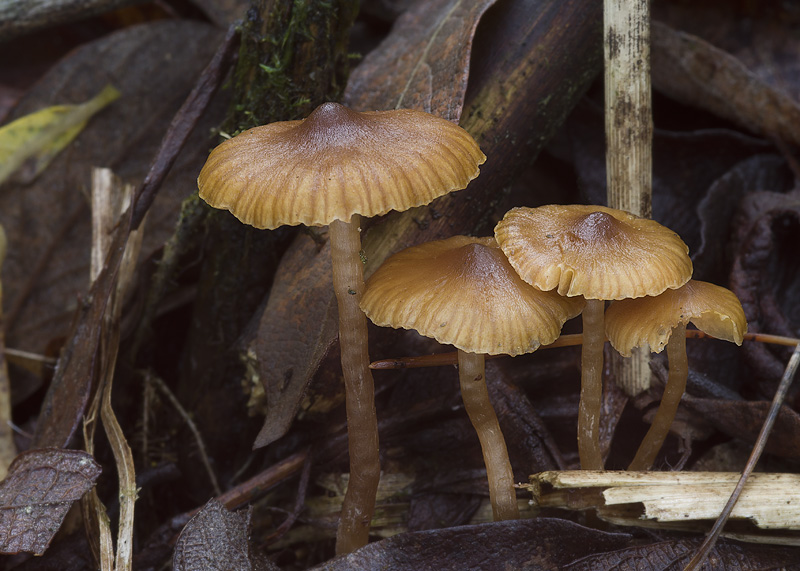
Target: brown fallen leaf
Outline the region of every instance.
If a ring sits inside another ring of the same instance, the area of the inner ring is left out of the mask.
[[[534,405],[520,388],[511,382],[500,366],[489,361],[486,366],[487,385],[492,404],[498,417],[501,429],[507,444],[516,479],[520,480],[532,471],[539,471],[534,466],[541,467],[545,470],[565,467],[559,451],[547,427],[538,414]],[[552,468],[543,468],[548,465]]]
[[[483,0],[468,2],[460,0],[434,0],[425,2],[417,2],[394,23],[392,32],[378,48],[369,53],[350,76],[345,93],[345,105],[362,111],[394,107],[418,109],[457,122],[461,114],[466,90],[473,37],[480,18],[496,0]]]
[[[754,133],[795,145],[800,144],[800,105],[786,93],[768,84],[748,69],[736,58],[695,36],[677,31],[662,23],[654,21],[652,25],[652,81],[654,88],[680,102],[707,110],[723,118],[745,127]]]
[[[157,159],[149,170],[143,184],[139,186],[133,208],[129,209],[115,232],[105,266],[91,288],[90,293],[79,308],[74,320],[73,328],[62,351],[53,381],[44,401],[34,437],[34,444],[38,446],[66,446],[75,430],[87,403],[98,352],[102,319],[119,271],[125,242],[133,225],[138,225],[170,168],[192,129],[194,122],[190,117],[183,116],[183,120],[170,124],[168,135],[160,145]],[[202,113],[219,83],[209,78],[215,74],[207,71],[207,81],[201,82],[192,93],[186,114]],[[227,46],[216,54],[210,67],[224,67],[225,53],[230,52],[230,41],[225,41],[222,46]],[[169,30],[154,26],[155,30],[145,26],[136,28],[136,35],[150,30],[157,39]]]
[[[594,553],[617,549],[627,545],[630,539],[627,534],[608,533],[590,529],[568,521],[548,518],[540,518],[532,520],[515,520],[401,534],[382,541],[370,544],[356,552],[315,567],[313,571],[371,571],[377,569],[391,569],[395,571],[475,571],[491,569],[518,570],[559,569],[580,558]]]
[[[790,5],[775,6],[775,10],[765,6],[751,11],[729,3],[724,5],[690,5],[675,3],[662,3],[653,7],[652,18],[672,27],[699,37],[733,56],[760,78],[771,85],[784,90],[797,100],[800,95],[800,78],[797,73],[798,69],[797,53],[800,43],[797,33],[798,22],[796,8]],[[748,14],[744,26],[742,17],[746,10]]]
[[[700,244],[692,256],[694,268],[693,278],[720,284],[727,283],[729,269],[732,265],[734,252],[730,250],[728,242],[733,230],[733,219],[741,199],[749,193],[766,190],[776,191],[790,188],[794,181],[787,169],[785,161],[776,155],[768,154],[758,154],[740,162],[716,180],[709,188],[697,207],[697,212],[700,223]]]
[[[684,539],[667,541],[627,548],[616,551],[591,555],[563,568],[570,571],[655,571],[680,570],[688,563],[695,551],[701,545],[701,540]],[[709,554],[706,564],[702,566],[702,571],[741,571],[794,570],[800,568],[798,561],[800,554],[796,548],[743,544],[723,539]]]
[[[287,430],[305,393],[307,383],[317,370],[323,357],[337,337],[337,314],[335,297],[318,292],[318,287],[329,293],[333,289],[329,245],[327,241],[322,249],[308,236],[301,236],[284,256],[278,270],[283,279],[275,281],[269,297],[258,336],[253,342],[257,361],[252,368],[257,371],[266,393],[267,421],[259,435],[259,441],[266,443],[279,439]],[[296,316],[299,311],[311,313],[318,318],[313,322],[308,322]]]
[[[89,211],[80,189],[89,189],[92,166],[111,166],[126,183],[138,184],[144,177],[167,126],[220,40],[220,31],[196,22],[167,21],[127,28],[76,49],[54,66],[20,101],[9,120],[59,101],[79,101],[88,99],[108,83],[113,83],[123,95],[91,121],[79,137],[29,186],[11,185],[0,196],[0,221],[7,231],[11,254],[4,269],[8,341],[18,348],[43,353],[49,342],[66,333],[77,305],[76,298],[87,290],[91,233]],[[144,258],[161,246],[173,230],[180,203],[191,191],[207,145],[207,131],[219,118],[210,113],[191,142],[193,151],[182,155],[161,192],[148,224],[149,228],[143,247]]]
[[[734,401],[698,398],[687,394],[683,398],[683,403],[696,414],[701,416],[718,430],[727,435],[750,444],[755,442],[770,406],[769,401]],[[785,458],[800,459],[800,415],[784,404],[777,418],[765,451]]]
[[[480,496],[446,493],[424,493],[413,495],[409,502],[407,527],[410,532],[437,529],[465,524],[469,521],[481,504]]]
[[[201,569],[211,571],[222,571],[234,569],[238,571],[279,571],[279,568],[264,557],[251,549],[249,538],[250,532],[250,511],[231,512],[213,498],[187,523],[177,540],[173,558],[173,568],[177,571],[192,571]]]
[[[81,451],[69,450],[37,449],[21,453],[10,467],[8,475],[0,485],[0,552],[7,554],[25,552],[41,555],[47,548],[72,504],[92,488],[101,471],[100,467],[90,455]]]
[[[800,325],[800,314],[795,301],[800,290],[800,267],[795,251],[800,229],[800,191],[796,190],[790,193],[762,192],[753,193],[743,200],[735,223],[734,258],[730,276],[731,289],[741,300],[751,331],[793,336]],[[750,343],[743,347],[746,360],[756,371],[764,396],[771,395],[782,373],[791,351],[783,347],[774,347],[759,343]]]

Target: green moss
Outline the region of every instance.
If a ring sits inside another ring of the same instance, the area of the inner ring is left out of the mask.
[[[233,135],[251,127],[275,121],[302,118],[322,102],[340,99],[345,84],[349,58],[346,50],[349,30],[357,12],[358,2],[353,0],[295,0],[291,2],[269,2],[262,0],[254,5],[248,13],[248,19],[242,26],[242,41],[234,81],[234,104],[224,130]]]

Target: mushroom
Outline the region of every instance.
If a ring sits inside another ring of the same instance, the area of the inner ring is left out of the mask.
[[[584,302],[578,298],[565,298],[553,292],[543,292],[523,282],[510,265],[493,238],[478,238],[456,236],[445,240],[432,242],[409,248],[390,257],[368,280],[361,307],[376,325],[417,330],[420,334],[457,347],[460,385],[465,408],[479,438],[487,471],[491,503],[495,520],[515,519],[519,517],[511,467],[504,439],[488,394],[484,371],[485,354],[518,355],[534,351],[542,344],[549,344],[557,338],[565,321],[579,314]]]
[[[603,462],[599,445],[599,424],[602,399],[602,381],[604,330],[603,323],[604,301],[660,294],[667,289],[680,287],[691,277],[692,266],[687,247],[677,234],[653,220],[641,218],[620,210],[591,205],[548,205],[535,208],[513,208],[495,227],[495,236],[499,245],[523,280],[539,289],[547,291],[555,289],[563,296],[582,296],[587,300],[583,315],[583,342],[581,366],[581,391],[578,421],[578,444],[581,469],[603,470]]]
[[[346,553],[366,544],[380,475],[377,424],[374,405],[374,388],[368,360],[366,320],[358,306],[363,290],[359,215],[369,217],[423,205],[442,195],[465,187],[478,173],[485,157],[470,135],[454,123],[422,112],[407,109],[358,113],[336,103],[324,103],[303,120],[278,122],[250,129],[225,142],[212,151],[198,178],[200,196],[213,207],[230,210],[240,221],[258,228],[273,229],[282,225],[329,225],[333,278],[339,311],[341,359],[345,387],[350,459],[350,480],[344,500],[337,536],[337,553]]]
[[[686,351],[686,324],[692,322],[698,329],[711,336],[741,345],[747,326],[745,315],[741,304],[734,293],[722,287],[706,282],[691,280],[680,288],[666,291],[657,296],[623,300],[612,303],[606,313],[605,330],[610,343],[623,356],[630,356],[632,348],[648,344],[653,352],[661,352],[666,345],[669,364],[669,373],[661,403],[651,425],[628,470],[648,470],[652,465],[668,433],[686,386],[688,374],[688,365]]]

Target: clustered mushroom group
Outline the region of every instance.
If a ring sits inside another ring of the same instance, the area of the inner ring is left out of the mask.
[[[464,188],[476,175],[485,157],[468,133],[453,123],[423,112],[404,110],[359,113],[334,103],[323,104],[303,120],[281,122],[251,129],[221,144],[212,152],[198,178],[200,196],[212,206],[228,210],[246,224],[271,230],[281,225],[329,225],[334,287],[339,309],[341,363],[345,389],[350,459],[350,477],[337,532],[337,553],[348,553],[367,543],[380,473],[373,381],[368,365],[366,314],[376,325],[412,329],[458,349],[459,376],[465,408],[481,442],[495,521],[519,517],[511,466],[497,418],[487,395],[483,355],[519,355],[556,341],[565,322],[583,312],[584,332],[578,447],[582,469],[603,469],[599,440],[604,341],[606,336],[620,353],[628,356],[632,347],[648,343],[654,351],[668,350],[670,372],[663,403],[630,469],[649,469],[665,438],[685,387],[685,325],[689,320],[709,334],[741,344],[746,327],[743,311],[734,294],[718,286],[691,281],[692,266],[687,247],[675,233],[656,222],[602,206],[556,205],[509,210],[490,238],[455,237],[408,248],[389,258],[364,284],[360,240],[359,215],[369,217],[426,204],[444,194]]]

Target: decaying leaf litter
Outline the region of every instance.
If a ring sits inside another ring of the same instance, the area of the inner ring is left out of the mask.
[[[266,238],[209,213],[192,199],[196,177],[237,90],[222,89],[193,132],[149,212],[133,293],[123,307],[112,405],[133,454],[139,491],[134,519],[133,568],[152,568],[190,553],[173,551],[176,537],[190,517],[215,494],[205,464],[215,473],[229,509],[253,502],[252,514],[234,525],[249,526],[250,545],[234,532],[193,556],[212,565],[223,549],[243,550],[242,568],[264,568],[264,554],[284,570],[322,564],[332,556],[337,504],[346,483],[347,457],[335,329],[319,326],[331,319],[332,303],[320,276],[327,275],[324,234],[294,230]],[[419,211],[390,215],[364,229],[367,274],[391,253],[410,245],[461,233],[485,236],[510,206],[603,201],[605,183],[600,85],[601,48],[596,5],[585,2],[521,4],[502,0],[466,7],[460,2],[414,2],[388,31],[394,15],[366,2],[353,27],[351,50],[363,53],[342,96],[340,79],[332,87],[352,107],[413,106],[455,120],[473,134],[489,159],[469,188]],[[89,292],[90,167],[107,166],[125,181],[140,187],[170,123],[225,34],[199,12],[147,14],[136,27],[114,14],[75,53],[50,55],[53,67],[32,86],[3,74],[3,92],[24,93],[4,122],[50,106],[86,102],[109,82],[122,93],[34,180],[12,179],[0,189],[0,219],[9,241],[3,279],[6,346],[43,357],[9,362],[18,448],[46,445],[82,448],[82,415],[92,394],[81,371],[93,371],[101,357],[99,324],[115,275],[119,244],[105,264],[106,279]],[[655,126],[653,210],[655,217],[682,235],[703,278],[732,288],[744,304],[751,330],[798,336],[798,274],[794,247],[799,237],[795,150],[773,126],[791,124],[799,88],[789,57],[797,22],[784,12],[699,7],[696,13],[671,2],[656,10],[658,37],[675,39],[669,52],[654,41]],[[513,534],[486,522],[475,528],[452,527],[487,520],[487,492],[479,445],[467,421],[451,371],[441,368],[376,373],[383,474],[373,531],[375,540],[406,530],[424,532],[379,542],[334,564],[366,569],[390,561],[396,569],[420,569],[415,550],[452,565],[456,553],[465,557],[458,568],[479,567],[484,553],[469,539],[484,536],[518,568],[603,568],[636,558],[647,568],[660,569],[687,561],[696,545],[667,531],[611,528],[579,513],[543,511],[536,520],[548,532],[532,532],[525,522],[508,522]],[[689,340],[690,387],[679,411],[680,438],[670,437],[655,467],[665,470],[685,458],[684,469],[741,470],[756,432],[791,351],[753,342],[733,349],[713,340]],[[576,349],[564,348],[490,363],[489,390],[506,438],[515,478],[576,465],[575,426],[579,369]],[[626,467],[647,427],[640,417],[659,402],[659,374],[652,390],[631,400],[608,387],[601,437],[609,469]],[[90,545],[105,545],[98,534],[65,525],[42,558],[7,557],[7,568],[80,568],[92,559]],[[722,542],[712,568],[791,566],[799,559],[795,549]],[[772,472],[796,473],[795,388],[790,394],[762,463]],[[442,349],[412,334],[370,329],[374,358],[425,354]],[[99,433],[93,455],[103,467],[96,493],[110,515],[114,542],[119,508],[115,461]],[[666,58],[695,65],[657,81],[657,67]],[[723,67],[713,83],[704,77],[703,56]],[[617,533],[613,542],[591,529],[542,515],[569,519]],[[181,411],[149,381],[155,377],[175,396]],[[703,38],[739,60],[715,57]],[[388,37],[368,54],[368,34]],[[447,543],[451,532],[467,539],[463,549]],[[64,348],[55,376],[47,363]],[[278,63],[309,66],[311,56]],[[243,274],[222,276],[220,269],[238,267]],[[706,87],[686,98],[682,87]],[[733,92],[755,94],[750,98],[724,97]],[[687,40],[663,25],[694,35]],[[298,32],[296,45],[313,45]],[[691,40],[693,58],[680,51]],[[586,541],[568,543],[581,532]]]

